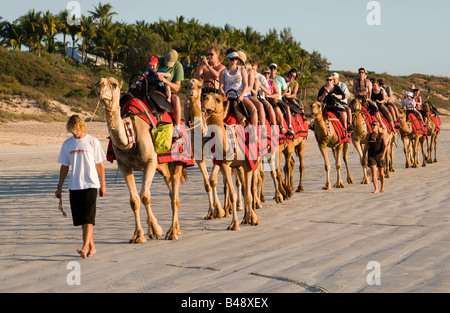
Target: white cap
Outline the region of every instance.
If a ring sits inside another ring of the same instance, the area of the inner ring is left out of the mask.
[[[273,67],[277,68],[277,64],[273,63],[272,62],[269,66],[269,67]]]
[[[339,74],[336,72],[335,72],[331,74],[332,77],[336,77],[339,78]]]
[[[237,52],[233,52],[229,54],[228,53],[227,58],[239,58],[239,54]]]

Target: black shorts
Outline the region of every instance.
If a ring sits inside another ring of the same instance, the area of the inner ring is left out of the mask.
[[[372,166],[376,165],[379,168],[384,168],[386,164],[384,158],[382,161],[381,156],[377,155],[374,156],[368,156],[368,166]]]
[[[87,224],[91,224],[95,225],[96,207],[96,202],[98,191],[98,189],[92,188],[91,189],[77,190],[70,190],[70,203],[72,215],[73,222],[74,226],[77,226]]]

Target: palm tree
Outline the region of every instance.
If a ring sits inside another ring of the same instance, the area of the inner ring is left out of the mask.
[[[74,59],[74,57],[75,45],[78,40],[79,34],[82,26],[74,24],[68,26],[70,37],[71,35],[72,41],[72,59]]]
[[[114,8],[108,3],[104,5],[102,5],[100,1],[97,7],[95,7],[94,11],[89,11],[89,12],[98,23],[101,26],[106,26],[110,21],[111,23],[112,17],[113,15],[117,15],[117,12],[112,12],[110,11]]]
[[[94,23],[93,17],[91,16],[87,17],[83,15],[81,18],[81,28],[79,34],[81,36],[82,40],[82,62],[83,64],[86,60],[87,56],[87,52],[86,52],[91,40],[96,37],[96,29]]]
[[[120,41],[120,36],[123,31],[117,24],[113,24],[115,25],[110,29],[103,29],[102,40],[99,46],[95,47],[95,51],[99,52],[103,52],[104,56],[108,59],[109,69],[112,69],[115,57],[122,51],[126,49],[126,45],[122,44],[121,39]]]
[[[48,11],[47,10],[43,16],[43,20],[44,40],[47,44],[47,48],[49,53],[54,52],[55,48],[55,35],[57,34],[58,30],[58,21],[56,17]]]
[[[41,41],[44,35],[43,22],[41,12],[37,12],[33,9],[26,14],[22,16],[18,19],[20,23],[25,34],[26,45],[28,46],[30,50],[36,52],[40,57],[40,53],[42,46]]]
[[[63,55],[66,56],[66,48],[67,44],[66,39],[67,34],[69,34],[69,26],[67,23],[68,14],[69,14],[68,10],[63,10],[65,11],[62,11],[56,15],[57,21],[57,25],[58,33],[62,33],[63,35],[63,51],[64,49]]]
[[[17,25],[17,21],[14,23],[7,23],[3,30],[3,40],[2,38],[1,44],[8,48],[12,48],[14,50],[20,51],[23,44],[24,46],[25,42],[25,35],[22,29],[21,30],[21,25]]]

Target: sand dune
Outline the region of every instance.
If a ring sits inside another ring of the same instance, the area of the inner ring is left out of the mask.
[[[189,180],[182,188],[180,219],[182,233],[178,241],[152,240],[140,245],[127,244],[134,231],[133,217],[128,204],[128,190],[114,164],[107,163],[107,196],[99,199],[95,239],[98,252],[93,258],[82,260],[75,251],[81,246],[81,231],[71,223],[67,188],[64,196],[63,206],[69,217],[62,218],[54,193],[58,180],[59,166],[56,162],[62,141],[68,137],[63,123],[28,123],[0,124],[0,285],[0,292],[80,292],[223,293],[378,292],[448,292],[450,288],[450,215],[449,206],[450,126],[446,123],[438,140],[438,163],[415,169],[405,169],[402,142],[398,141],[394,162],[396,171],[386,183],[386,193],[372,195],[372,185],[361,185],[362,174],[356,150],[351,146],[349,158],[355,183],[343,189],[322,190],[325,180],[323,163],[313,135],[310,131],[305,153],[306,169],[304,180],[305,192],[279,205],[272,200],[273,187],[269,177],[265,184],[266,202],[258,212],[261,225],[254,227],[243,225],[238,232],[226,231],[230,219],[204,220],[208,207],[201,176],[197,167],[188,168]],[[152,186],[152,208],[165,233],[171,221],[171,210],[166,187],[158,173]],[[93,122],[88,132],[99,138],[106,149],[106,124]],[[380,285],[369,285],[367,279],[373,268],[366,269],[370,261],[379,263]],[[67,279],[72,270],[70,264],[80,264],[80,285],[69,285]],[[294,184],[298,185],[298,171],[296,167]],[[145,225],[145,212],[140,213]],[[332,182],[337,177],[332,171]]]

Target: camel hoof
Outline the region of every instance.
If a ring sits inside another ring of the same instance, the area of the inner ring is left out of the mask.
[[[214,218],[219,219],[224,217],[225,215],[225,211],[219,206],[218,205],[215,209],[214,216]]]
[[[152,239],[156,239],[160,238],[163,232],[161,227],[158,225],[154,225],[156,226],[149,226],[148,235],[149,238]]]
[[[278,193],[279,194],[276,194],[273,198],[277,204],[282,203],[283,201],[283,197],[282,195]]]
[[[142,237],[133,238],[128,242],[131,244],[138,244],[145,243],[147,242],[146,238],[142,236]]]
[[[300,193],[304,192],[304,188],[301,186],[302,187],[299,186],[296,190],[296,192],[300,192]]]
[[[348,177],[347,179],[347,183],[349,184],[353,184],[354,181],[352,177]]]
[[[238,224],[238,223],[233,221],[231,225],[227,228],[227,230],[236,231],[240,230],[240,228]]]
[[[170,229],[166,234],[165,240],[178,240],[178,235],[179,231],[178,230],[174,231],[175,230]]]
[[[329,186],[325,186],[321,189],[324,190],[331,190],[331,187]]]

